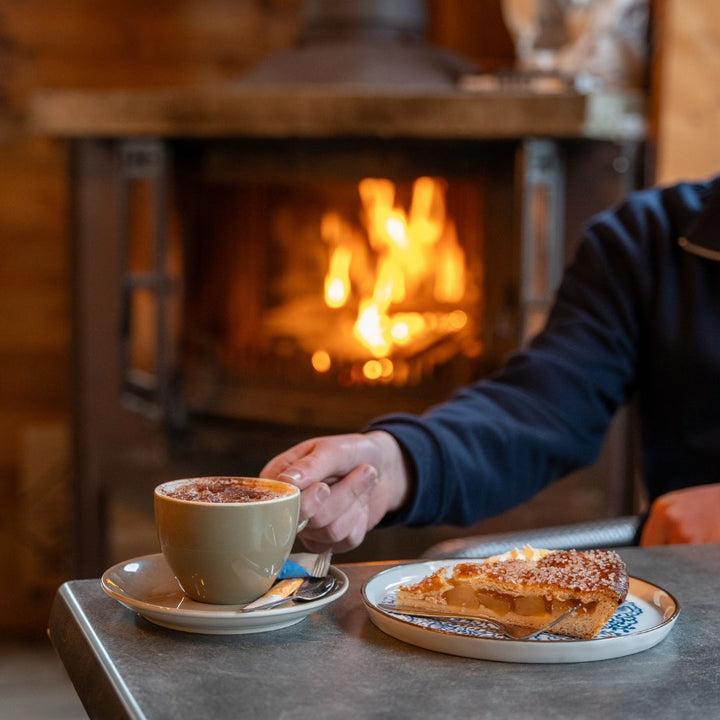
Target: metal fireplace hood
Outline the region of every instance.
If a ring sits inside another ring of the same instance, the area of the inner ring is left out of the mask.
[[[425,0],[305,0],[303,30],[299,41],[294,47],[276,54],[249,71],[240,81],[242,85],[258,87],[317,84],[332,85],[337,90],[343,89],[365,91],[391,90],[395,92],[426,90],[447,90],[456,88],[459,79],[465,74],[478,72],[478,67],[468,60],[450,51],[426,43],[427,8]]]

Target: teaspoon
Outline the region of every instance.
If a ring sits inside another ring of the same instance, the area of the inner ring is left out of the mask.
[[[286,596],[278,597],[271,592],[264,603],[261,599],[250,604],[239,611],[242,613],[268,609],[289,601],[307,602],[316,600],[321,598],[328,594],[334,587],[336,582],[332,575],[328,575],[318,578],[310,577],[303,580],[296,591]]]

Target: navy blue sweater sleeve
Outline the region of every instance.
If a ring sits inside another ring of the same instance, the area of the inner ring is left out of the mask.
[[[514,355],[500,372],[459,391],[454,397],[419,416],[397,414],[380,418],[369,427],[390,432],[402,447],[415,478],[414,500],[396,516],[386,518],[383,524],[427,525],[445,523],[465,525],[504,511],[532,496],[552,481],[592,462],[597,456],[612,415],[634,392],[638,350],[643,331],[641,305],[652,292],[652,275],[648,251],[649,237],[667,232],[659,193],[645,190],[617,209],[598,216],[589,224],[572,265],[566,271],[546,327],[525,350]]]

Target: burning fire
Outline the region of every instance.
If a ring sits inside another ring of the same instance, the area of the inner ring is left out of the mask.
[[[324,281],[324,303],[332,310],[358,307],[352,330],[353,339],[372,357],[363,364],[362,372],[367,380],[387,380],[402,372],[402,364],[394,363],[391,357],[429,346],[440,338],[461,331],[468,322],[467,314],[457,306],[469,296],[465,253],[458,241],[455,223],[447,216],[444,183],[436,178],[420,177],[413,182],[411,199],[407,210],[398,203],[395,184],[387,179],[365,178],[358,185],[364,233],[332,210],[324,214],[321,225],[322,237],[329,247],[329,260]],[[313,365],[318,372],[327,372],[333,360],[326,350],[320,349],[313,354]]]

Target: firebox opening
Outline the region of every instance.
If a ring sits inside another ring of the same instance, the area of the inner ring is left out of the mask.
[[[489,271],[486,245],[497,245],[490,218],[512,205],[511,197],[500,200],[492,170],[494,153],[466,144],[399,144],[354,148],[352,140],[337,141],[329,148],[290,141],[269,160],[261,142],[242,148],[236,157],[206,155],[178,161],[193,164],[197,178],[191,196],[177,193],[183,212],[184,281],[182,365],[185,401],[190,412],[247,420],[270,421],[305,427],[355,428],[378,414],[397,410],[420,411],[481,374],[498,361],[493,341],[499,324],[497,295],[511,295],[513,256]],[[488,306],[493,307],[494,318],[488,323]]]

